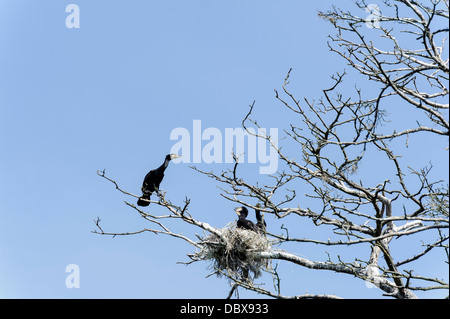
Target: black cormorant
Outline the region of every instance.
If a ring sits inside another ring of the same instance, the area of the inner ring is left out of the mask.
[[[246,218],[248,215],[248,210],[246,207],[242,206],[242,207],[235,208],[235,212],[238,214],[239,218],[237,222],[237,227],[240,228],[241,228],[258,232],[258,229],[256,225],[251,221],[246,219]]]
[[[266,229],[267,225],[264,219],[264,217],[265,216],[261,215],[261,211],[259,209],[255,209],[255,213],[257,221],[256,226],[261,233],[264,233]],[[260,208],[261,206],[258,202],[255,206],[255,207]]]
[[[159,167],[148,172],[144,179],[143,184],[141,188],[143,195],[138,199],[137,204],[140,206],[148,206],[150,203],[150,197],[154,191],[159,191],[159,187],[162,180],[164,176],[164,172],[168,165],[171,160],[181,157],[179,155],[173,154],[168,154],[165,158],[164,163]]]

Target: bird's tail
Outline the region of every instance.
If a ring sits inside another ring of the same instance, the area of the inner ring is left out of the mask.
[[[142,206],[144,207],[149,206],[150,202],[149,203],[151,193],[145,193],[138,199],[137,204],[138,206]]]

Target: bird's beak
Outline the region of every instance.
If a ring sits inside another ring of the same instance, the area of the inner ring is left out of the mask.
[[[240,216],[240,212],[239,209],[238,211],[239,207],[235,207],[237,208],[234,208],[235,213]]]
[[[178,159],[182,157],[181,155],[175,154],[171,154],[171,160],[173,161]]]

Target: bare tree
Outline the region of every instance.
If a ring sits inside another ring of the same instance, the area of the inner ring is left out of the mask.
[[[261,212],[280,220],[309,220],[312,227],[326,228],[327,234],[305,239],[296,230],[296,224],[286,221],[279,230],[269,229],[259,240],[268,243],[260,248],[243,244],[242,235],[216,228],[195,218],[195,214],[189,211],[189,198],[180,205],[173,204],[162,192],[152,203],[167,209],[166,215],[153,215],[125,202],[154,227],[138,231],[165,234],[184,240],[196,248],[196,252],[188,254],[192,261],[215,260],[213,273],[229,278],[232,286],[229,296],[239,287],[277,298],[339,298],[324,291],[321,295],[300,294],[295,296],[283,296],[279,284],[282,279],[272,265],[261,261],[279,260],[303,267],[356,277],[378,287],[384,295],[396,298],[416,298],[416,291],[449,290],[449,284],[429,273],[423,274],[414,271],[416,264],[429,262],[430,252],[441,252],[440,259],[433,258],[433,263],[448,263],[449,256],[448,245],[448,181],[432,178],[432,163],[427,167],[414,167],[414,158],[402,159],[415,135],[427,134],[427,141],[436,148],[448,152],[449,125],[448,120],[448,30],[449,10],[448,1],[431,1],[427,4],[406,0],[385,1],[375,9],[363,1],[356,2],[356,7],[372,14],[372,20],[335,8],[328,12],[319,12],[319,16],[332,23],[336,31],[329,41],[330,50],[341,56],[370,86],[372,92],[377,91],[374,97],[365,98],[364,88],[356,88],[346,96],[339,92],[346,78],[346,72],[333,75],[331,84],[316,102],[307,98],[297,99],[289,88],[290,69],[280,91],[275,90],[275,97],[296,121],[283,131],[286,135],[281,146],[259,130],[257,137],[265,140],[276,149],[284,169],[264,179],[264,183],[251,183],[240,177],[238,160],[229,170],[218,173],[194,169],[220,183],[224,199],[255,209],[258,202],[262,204]],[[302,245],[307,243],[327,247],[365,247],[349,261],[332,255],[327,260],[311,260],[282,249],[286,243]],[[170,230],[166,222],[173,219],[203,230],[205,235],[192,238]],[[358,167],[368,160],[372,170],[391,172],[389,178],[380,177],[376,182],[367,181]],[[272,274],[275,284],[272,289],[256,284],[258,269],[251,268],[254,260],[262,270]],[[400,107],[410,114],[400,123],[389,121],[389,111]],[[249,135],[255,132],[248,127],[260,125],[252,118],[255,102],[241,123]],[[401,242],[402,247],[411,247],[399,258],[392,252],[392,242]],[[123,190],[102,171],[97,174],[115,184],[116,188],[129,196],[138,197]],[[106,235],[130,235],[136,233],[111,233],[103,231],[97,219],[98,233]],[[382,160],[372,163],[367,157],[374,152],[383,155]],[[226,255],[225,266],[220,266],[217,254]],[[238,236],[239,247],[230,244],[232,236]],[[298,185],[306,194],[299,195]],[[248,276],[248,269],[253,270],[253,277]],[[229,258],[241,262],[232,264]]]

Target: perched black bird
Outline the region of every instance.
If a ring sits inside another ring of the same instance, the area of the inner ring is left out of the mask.
[[[261,215],[261,211],[259,209],[255,209],[256,220],[257,220],[256,226],[261,233],[265,233],[265,232],[267,225],[264,219],[263,215]],[[258,202],[255,206],[255,207],[260,208],[261,206]]]
[[[144,179],[143,184],[141,188],[143,195],[138,199],[137,204],[140,206],[147,206],[150,204],[149,200],[153,192],[158,191],[159,193],[159,187],[162,180],[164,176],[164,172],[168,165],[171,160],[181,157],[181,156],[174,154],[168,154],[165,158],[164,163],[159,167],[148,172]]]
[[[242,206],[242,207],[235,208],[235,211],[239,217],[238,221],[237,222],[237,227],[240,228],[241,228],[258,232],[258,229],[256,225],[251,221],[246,219],[246,218],[248,215],[248,210],[246,207]]]

